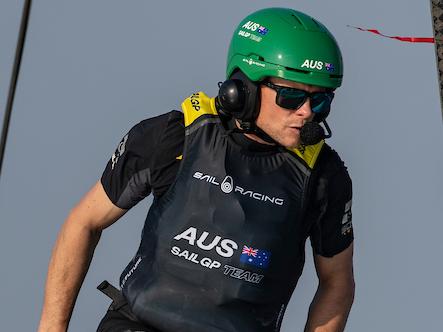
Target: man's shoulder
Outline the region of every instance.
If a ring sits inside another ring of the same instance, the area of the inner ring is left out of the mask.
[[[184,126],[183,113],[177,110],[173,110],[166,113],[156,116],[144,119],[133,126],[130,130],[129,134],[137,143],[150,142],[154,142],[163,139],[164,136],[181,136],[184,132]]]
[[[183,126],[183,112],[176,110],[172,110],[172,111],[148,118],[142,120],[133,127],[134,128],[143,133],[151,131],[154,128],[158,128],[166,126]]]
[[[337,152],[325,143],[320,154],[318,161],[317,167],[314,172],[315,181],[313,182],[314,208],[321,210],[318,206],[327,206],[323,204],[331,203],[330,207],[337,206],[336,203],[343,204],[343,209],[352,198],[352,180],[348,172],[347,167]],[[337,216],[340,218],[343,216],[341,209]]]
[[[325,143],[320,154],[318,162],[318,166],[320,173],[326,176],[332,176],[338,173],[347,174],[347,167],[337,151],[334,150],[329,144]]]
[[[163,114],[142,120],[133,126],[122,139],[119,144],[116,153],[121,155],[125,151],[130,152],[131,157],[152,159],[153,153],[164,149],[169,150],[171,146],[183,144],[184,138],[184,133],[183,114],[179,111],[174,110]]]

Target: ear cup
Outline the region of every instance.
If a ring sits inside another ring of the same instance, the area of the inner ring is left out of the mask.
[[[222,83],[219,89],[218,97],[218,101],[221,107],[222,111],[228,115],[238,118],[242,114],[246,101],[246,96],[247,92],[244,87],[243,82],[237,79],[229,79]]]
[[[221,107],[221,112],[245,122],[253,122],[256,118],[258,114],[260,99],[258,91],[258,85],[250,80],[244,73],[239,70],[232,74],[230,79],[222,83],[219,89],[218,98],[217,96],[218,102]]]

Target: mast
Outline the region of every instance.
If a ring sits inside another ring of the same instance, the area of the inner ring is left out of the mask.
[[[443,118],[443,0],[431,0],[431,10],[433,25],[437,63],[438,79],[440,95],[440,101],[442,116]]]

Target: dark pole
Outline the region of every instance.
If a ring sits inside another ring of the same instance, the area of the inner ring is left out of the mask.
[[[0,148],[0,177],[2,168],[9,126],[10,119],[13,105],[16,88],[20,67],[24,46],[28,24],[30,11],[31,7],[31,0],[25,0],[23,7],[22,17],[16,50],[13,69],[10,81],[8,97],[5,111],[4,115],[3,126],[1,135]]]
[[[437,66],[439,86],[440,95],[440,99],[442,115],[443,117],[443,0],[431,0],[431,10],[433,25],[434,36],[435,42],[435,46],[437,61]]]

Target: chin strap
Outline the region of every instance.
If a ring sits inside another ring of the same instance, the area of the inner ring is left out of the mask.
[[[300,131],[300,138],[301,142],[300,147],[302,149],[309,145],[314,145],[318,144],[321,140],[329,138],[333,135],[330,128],[325,119],[322,122],[327,132],[326,134],[323,127],[319,123],[315,122],[308,122],[304,124]],[[253,134],[260,138],[266,142],[280,146],[281,145],[277,142],[254,123],[241,121],[237,119],[239,123],[241,128],[237,128],[235,124],[233,128],[227,131],[228,135],[232,133]]]
[[[254,123],[249,122],[245,122],[234,118],[234,122],[236,119],[239,123],[241,128],[236,127],[234,123],[234,128],[230,129],[227,132],[229,136],[231,133],[252,134],[253,134],[268,143],[271,143],[277,145],[281,145],[277,142],[262,130]]]

